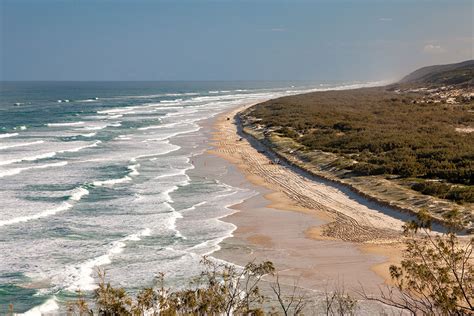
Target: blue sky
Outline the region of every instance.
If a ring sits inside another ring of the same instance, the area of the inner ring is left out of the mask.
[[[396,78],[417,67],[432,64],[454,62],[473,58],[473,1],[453,0],[440,1],[378,0],[327,0],[221,1],[177,0],[173,1],[117,0],[0,0],[1,28],[1,52],[0,79],[5,80],[375,80]]]

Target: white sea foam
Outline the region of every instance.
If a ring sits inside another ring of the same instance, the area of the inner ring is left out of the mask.
[[[155,179],[159,179],[164,178],[171,177],[179,175],[184,175],[188,169],[181,169],[170,173],[168,173],[161,175],[155,177]],[[152,161],[158,159],[156,158],[151,158],[150,160]]]
[[[94,126],[86,126],[82,129],[87,130],[100,130],[105,128],[111,125],[105,124],[104,125]]]
[[[112,185],[128,182],[132,180],[131,176],[137,176],[140,174],[138,170],[140,166],[140,164],[133,164],[126,167],[131,171],[125,176],[120,178],[114,179],[105,180],[97,181],[92,182],[92,185],[99,187],[104,186],[114,186]],[[131,162],[136,162],[137,157],[131,159]]]
[[[61,212],[63,212],[73,207],[75,202],[77,203],[81,198],[89,193],[89,191],[81,187],[74,189],[67,201],[63,202],[57,207],[45,210],[32,215],[23,216],[17,217],[7,220],[0,220],[0,227],[7,226],[20,223],[38,219],[51,216]]]
[[[164,123],[163,125],[155,125],[144,127],[138,128],[138,130],[145,130],[156,129],[160,129],[165,127]]]
[[[46,315],[55,314],[54,312],[58,310],[59,308],[55,298],[53,297],[42,304],[31,309],[26,312],[21,314],[21,315],[26,316],[41,316]]]
[[[95,132],[91,132],[93,133],[79,134],[78,136],[86,137],[89,138],[94,136],[98,133]]]
[[[174,112],[170,112],[166,114],[166,117],[171,117],[187,115],[196,113],[199,111],[196,109],[187,109],[186,111]]]
[[[202,127],[195,124],[192,125],[194,126],[192,129],[176,132],[169,134],[165,134],[162,136],[158,138],[151,138],[143,140],[143,142],[160,141],[167,140],[171,138],[179,135],[186,134],[199,131],[201,128]],[[177,147],[180,147],[178,146],[174,145]]]
[[[42,140],[40,140],[38,141],[26,143],[17,143],[10,145],[0,146],[0,150],[12,148],[19,147],[30,146],[40,144],[45,142]]]
[[[51,153],[47,153],[34,156],[27,157],[23,157],[18,159],[14,159],[10,160],[0,161],[0,166],[5,165],[26,161],[33,161],[43,159],[50,158],[54,157],[57,153],[58,152],[49,152]]]
[[[13,137],[18,135],[18,133],[6,133],[4,134],[0,134],[0,138],[6,138]]]
[[[199,93],[189,92],[191,93],[171,93],[161,94],[141,95],[134,95],[124,96],[109,98],[101,98],[104,99],[150,99],[162,97],[167,96],[188,96],[199,95]]]
[[[75,190],[74,190],[69,199],[74,201],[78,201],[81,200],[82,197],[89,194],[89,191],[86,189],[82,187],[80,187]]]
[[[0,161],[0,166],[27,161],[33,161],[50,158],[54,157],[58,154],[60,153],[77,152],[83,149],[87,148],[96,147],[99,143],[100,145],[101,141],[97,141],[93,143],[88,145],[78,147],[70,149],[61,150],[59,151],[46,153],[34,156],[18,158],[19,159],[14,159],[10,160]]]
[[[112,115],[107,118],[109,119],[115,119],[123,117],[123,114],[118,114],[116,115]]]
[[[126,112],[132,109],[134,107],[122,107],[120,108],[116,108],[104,110],[97,111],[98,114],[108,114],[117,115],[123,112]]]
[[[167,203],[164,204],[167,204],[173,211],[173,216],[168,220],[170,221],[169,228],[174,231],[176,237],[182,238],[183,239],[187,239],[186,237],[181,234],[181,233],[177,228],[177,220],[183,218],[183,215],[180,213],[176,211]]]
[[[183,101],[183,99],[179,98],[181,99],[167,100],[163,100],[159,102],[161,103],[177,103]]]
[[[140,164],[134,164],[136,165],[132,165],[128,166],[128,169],[132,171],[128,174],[131,176],[135,176],[139,175],[138,169],[140,166]]]
[[[188,208],[180,210],[179,212],[187,212],[197,210],[195,209],[209,202],[205,201],[202,201],[204,202],[200,202],[196,204],[195,204]]]
[[[184,109],[184,106],[153,106],[153,110],[155,111],[160,110],[177,110]]]
[[[119,240],[112,242],[109,249],[106,254],[89,260],[76,266],[69,268],[69,285],[66,289],[72,292],[78,290],[89,291],[94,290],[97,286],[93,277],[92,276],[94,269],[100,266],[109,264],[112,262],[113,256],[123,252],[124,249],[129,241],[139,241],[142,237],[151,236],[151,229],[146,228],[137,233],[129,235]]]
[[[102,186],[112,186],[116,184],[127,182],[128,182],[132,180],[128,175],[121,178],[99,181],[94,181],[92,184],[95,186],[101,187]]]
[[[140,114],[147,113],[151,113],[156,112],[162,110],[169,110],[182,109],[182,106],[165,106],[161,102],[159,103],[149,103],[144,105],[132,106],[123,107],[97,111],[98,114],[107,114],[106,119],[115,119],[123,117],[125,115],[135,114],[142,113]],[[164,103],[175,104],[180,101],[173,100],[175,101],[170,101]]]
[[[82,125],[86,123],[84,122],[80,121],[78,122],[74,122],[56,123],[51,123],[45,124],[49,127],[56,127],[73,126]]]
[[[232,228],[226,234],[206,241],[189,248],[185,251],[192,252],[198,254],[202,256],[208,256],[217,251],[221,249],[220,243],[224,240],[230,237],[233,237],[233,233],[237,228],[237,226],[231,223],[225,223]],[[225,205],[225,209],[229,211],[228,212],[217,217],[208,219],[208,220],[221,222],[221,219],[226,217],[237,212],[237,211],[230,208],[233,205],[239,204],[244,202],[244,201],[257,193],[255,193],[244,198],[237,200],[232,201],[231,204]],[[228,196],[241,191],[234,187],[235,191],[227,195]]]
[[[15,168],[2,171],[0,171],[0,178],[19,174],[24,171],[35,169],[42,169],[54,167],[59,167],[67,165],[69,163],[66,161],[62,161],[62,162],[47,164],[36,166],[21,168]]]
[[[57,152],[60,153],[73,152],[77,152],[83,149],[89,148],[96,147],[103,141],[98,140],[93,143],[88,145],[83,146],[71,149],[64,150]]]
[[[189,123],[185,120],[183,121],[177,122],[164,124],[158,125],[154,125],[138,128],[138,130],[146,130],[155,129],[170,128],[181,125]]]
[[[203,96],[195,97],[190,100],[190,102],[206,102],[219,101],[230,100],[234,99],[239,95],[214,95],[210,96]]]

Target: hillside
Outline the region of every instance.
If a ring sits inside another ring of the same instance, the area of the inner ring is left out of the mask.
[[[409,83],[428,84],[441,84],[448,85],[473,84],[474,72],[474,60],[470,60],[452,64],[430,66],[421,68],[404,77],[399,83],[405,84]]]
[[[403,79],[401,84],[384,87],[358,89],[354,90],[317,92],[275,99],[254,106],[241,115],[244,131],[266,144],[283,158],[319,176],[348,185],[363,194],[401,209],[416,213],[425,208],[439,221],[452,210],[459,210],[463,213],[466,226],[472,228],[474,220],[474,92],[469,84],[473,79],[473,60],[458,64],[428,67],[417,70]]]

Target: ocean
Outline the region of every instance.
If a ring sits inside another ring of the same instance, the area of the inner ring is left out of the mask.
[[[220,219],[234,212],[228,207],[251,197],[255,192],[231,186],[210,175],[189,174],[194,167],[192,158],[211,148],[209,137],[200,123],[236,106],[276,97],[310,91],[354,87],[359,84],[286,82],[1,82],[0,100],[0,314],[6,313],[11,302],[15,311],[31,315],[64,310],[65,303],[74,297],[76,290],[91,291],[95,287],[97,267],[104,268],[114,283],[132,291],[151,284],[158,272],[165,273],[168,285],[179,287],[187,283],[190,278],[200,272],[199,263],[203,255],[210,255],[219,249],[219,243],[232,234],[235,226]]]

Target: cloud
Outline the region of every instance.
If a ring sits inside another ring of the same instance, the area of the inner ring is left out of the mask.
[[[442,53],[445,51],[443,47],[441,45],[433,43],[428,43],[430,44],[426,44],[423,48],[423,52],[431,54]]]
[[[285,32],[286,30],[286,28],[271,28],[270,31],[273,32]]]
[[[393,19],[389,17],[382,17],[378,19],[379,21],[384,22],[389,22],[393,21]]]

